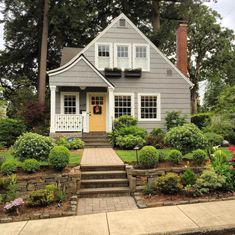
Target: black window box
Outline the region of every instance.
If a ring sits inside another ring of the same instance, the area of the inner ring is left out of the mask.
[[[140,70],[136,71],[136,70],[131,71],[133,70],[127,70],[129,71],[124,71],[124,76],[127,78],[140,78],[142,75],[142,71]]]
[[[122,73],[120,72],[118,72],[114,71],[116,72],[112,71],[114,72],[109,71],[105,71],[105,77],[112,78],[112,77],[115,78],[121,78],[122,77]]]

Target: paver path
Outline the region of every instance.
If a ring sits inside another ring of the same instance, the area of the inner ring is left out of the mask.
[[[121,165],[125,165],[112,148],[85,148],[83,152],[82,158],[81,161],[81,166],[106,166]]]
[[[90,198],[80,198],[78,204],[78,209],[77,213],[78,215],[82,215],[100,213],[118,211],[133,210],[138,209],[134,200],[133,197],[129,196],[123,196],[119,197],[110,197]]]

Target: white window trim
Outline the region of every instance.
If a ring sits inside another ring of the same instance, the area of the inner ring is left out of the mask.
[[[146,121],[150,122],[155,121],[161,121],[161,98],[160,93],[138,93],[138,121]],[[142,118],[141,117],[141,96],[157,96],[157,118],[152,119]]]
[[[80,110],[79,97],[79,92],[61,92],[60,95],[61,96],[60,103],[61,112],[59,113],[64,114],[64,98],[65,95],[75,95],[76,97],[76,114],[65,114],[66,115],[76,115],[80,114]]]
[[[151,71],[150,70],[150,45],[148,44],[133,44],[133,69],[137,68],[136,65],[135,61],[136,55],[136,47],[139,46],[145,46],[146,48],[146,53],[147,65],[147,69],[142,69],[142,71],[147,72]]]
[[[115,96],[131,96],[131,116],[135,117],[135,106],[134,97],[134,93],[124,93],[114,92],[114,107],[113,105],[114,113],[115,116]]]
[[[114,67],[117,67],[117,47],[120,46],[128,46],[128,53],[129,59],[128,64],[128,68],[125,69],[131,69],[132,67],[132,63],[131,56],[132,58],[131,48],[131,44],[129,43],[114,43]]]
[[[99,58],[98,53],[98,46],[101,45],[108,45],[109,47],[110,52],[109,63],[109,68],[113,68],[113,47],[112,43],[101,42],[97,42],[96,44],[95,42],[95,67],[99,70],[103,70],[106,68],[102,68],[98,67],[98,62]]]

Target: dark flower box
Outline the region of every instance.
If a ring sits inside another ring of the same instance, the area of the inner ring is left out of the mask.
[[[122,73],[121,69],[115,68],[111,69],[107,68],[104,70],[105,77],[110,78],[118,78],[122,77]]]
[[[142,70],[140,69],[131,69],[133,70],[126,69],[124,72],[124,76],[127,78],[140,78],[142,75]]]

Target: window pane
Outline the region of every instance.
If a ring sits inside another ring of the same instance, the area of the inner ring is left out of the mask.
[[[99,68],[103,68],[110,67],[110,46],[108,45],[98,45],[98,66]]]
[[[64,114],[76,114],[76,95],[64,95]]]
[[[156,119],[157,117],[157,96],[141,96],[140,101],[141,99],[141,107],[140,112],[141,110],[141,115],[140,115],[142,119]]]
[[[117,118],[123,115],[131,115],[131,96],[115,96],[115,103],[114,101],[115,107],[114,109],[115,113],[115,118]]]

